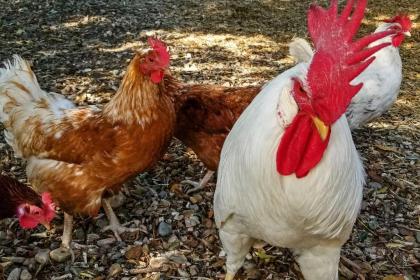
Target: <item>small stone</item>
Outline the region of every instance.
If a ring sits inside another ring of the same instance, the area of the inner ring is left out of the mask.
[[[152,257],[149,262],[149,266],[152,268],[161,268],[163,265],[164,264],[168,262],[168,259],[165,257]]]
[[[370,229],[375,230],[379,227],[379,223],[375,220],[372,220],[368,222],[368,225]]]
[[[405,236],[404,239],[409,242],[415,242],[416,241],[415,237],[411,236]]]
[[[161,222],[158,227],[158,232],[160,236],[164,237],[168,236],[172,234],[172,226],[168,224],[165,222]]]
[[[7,238],[7,233],[3,231],[0,231],[0,240],[6,240]]]
[[[40,249],[35,256],[35,261],[42,265],[46,264],[50,259],[49,255],[50,251],[49,249]]]
[[[17,264],[21,264],[25,262],[26,258],[22,257],[6,257],[1,259],[3,260],[1,261],[11,261],[13,263]]]
[[[139,260],[143,255],[143,250],[142,246],[138,245],[136,246],[132,246],[134,247],[129,248],[125,254],[125,257],[128,259]]]
[[[108,275],[109,278],[118,276],[123,270],[120,264],[114,264],[109,268]]]
[[[97,234],[91,233],[92,234],[88,234],[87,237],[87,243],[92,243],[99,239],[101,237]]]
[[[168,193],[164,191],[160,191],[162,192],[158,192],[160,193],[158,194],[160,198],[164,199],[167,198],[168,194]]]
[[[114,238],[105,238],[107,239],[102,239],[97,241],[97,245],[100,247],[104,246],[108,246],[116,242],[116,239]]]
[[[193,265],[189,268],[189,272],[191,276],[195,276],[198,275],[199,270],[198,270],[197,266]]]
[[[84,228],[79,227],[75,230],[74,235],[75,239],[78,240],[84,240],[85,238],[85,233],[83,229]]]
[[[380,183],[376,182],[370,182],[369,185],[369,187],[375,190],[377,190],[383,187],[382,186]]]
[[[23,263],[24,266],[28,266],[32,264],[35,264],[36,263],[34,258],[27,258]]]
[[[181,277],[190,278],[190,274],[188,272],[181,269],[178,269],[178,273]]]
[[[10,273],[8,277],[7,276],[7,280],[19,280],[20,275],[21,273],[21,269],[19,268],[14,268]]]
[[[191,203],[195,204],[200,203],[203,199],[201,195],[197,194],[190,197],[190,199]]]
[[[55,261],[59,263],[61,263],[67,260],[71,255],[70,251],[67,249],[61,247],[59,248],[54,250],[50,252],[50,258]]]
[[[113,254],[112,254],[110,258],[111,261],[117,261],[122,257],[122,253],[121,252],[117,252]]]
[[[416,233],[416,239],[419,244],[420,242],[420,233],[418,230]]]
[[[168,257],[169,260],[175,263],[180,264],[184,264],[188,262],[187,258],[182,254],[180,253],[176,254],[173,254]]]
[[[31,280],[32,278],[32,276],[30,272],[26,269],[25,269],[21,272],[20,276],[20,280]]]
[[[21,247],[17,247],[15,252],[17,256],[26,256],[31,254],[31,251]]]
[[[109,224],[109,222],[104,218],[100,218],[102,219],[97,219],[95,222],[96,226],[100,227],[98,228],[103,228]]]
[[[187,218],[185,218],[185,224],[187,228],[193,227],[200,224],[200,221],[198,217],[193,215],[191,217]]]

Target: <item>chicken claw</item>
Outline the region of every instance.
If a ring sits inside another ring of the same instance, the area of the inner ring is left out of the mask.
[[[62,243],[60,247],[50,252],[50,257],[57,262],[63,262],[69,257],[71,257],[72,263],[74,262],[75,258],[75,256],[73,251],[71,247],[72,234],[73,226],[73,218],[70,214],[64,213],[64,226],[62,238]]]
[[[102,229],[102,233],[103,232],[110,230],[113,232],[115,237],[116,237],[117,241],[122,241],[120,234],[126,232],[135,232],[139,231],[139,229],[133,228],[128,228],[121,225],[108,200],[107,199],[103,199],[102,201],[102,205],[109,220],[110,224]]]
[[[186,193],[188,194],[204,189],[209,181],[212,177],[214,173],[214,171],[210,171],[209,169],[205,175],[200,182],[197,182],[189,180],[185,180],[180,183],[183,184],[188,184],[193,186],[195,188],[189,189]]]

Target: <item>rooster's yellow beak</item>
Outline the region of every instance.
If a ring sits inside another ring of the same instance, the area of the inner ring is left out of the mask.
[[[313,116],[315,117],[312,117],[314,123],[320,135],[322,140],[325,141],[328,135],[329,131],[330,128],[319,118],[317,116]]]

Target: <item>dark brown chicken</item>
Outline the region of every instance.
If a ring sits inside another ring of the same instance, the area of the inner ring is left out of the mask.
[[[11,177],[3,175],[0,175],[0,219],[9,218],[16,216],[19,220],[19,223],[22,228],[28,229],[35,228],[38,224],[42,224],[49,229],[49,224],[55,215],[54,205],[52,201],[50,193],[44,193],[41,195],[37,194],[34,190]]]

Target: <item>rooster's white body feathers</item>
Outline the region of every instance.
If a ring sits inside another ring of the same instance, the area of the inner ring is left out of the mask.
[[[299,256],[298,261],[306,278],[315,280],[336,279],[336,269],[341,245],[347,240],[360,208],[362,197],[362,189],[365,177],[362,163],[355,148],[347,121],[344,115],[332,126],[330,141],[321,161],[305,178],[297,179],[295,175],[281,176],[276,169],[276,152],[286,126],[291,123],[298,110],[297,104],[292,96],[292,76],[305,80],[308,63],[301,63],[280,75],[266,85],[240,117],[225,141],[222,152],[214,201],[214,207],[216,223],[220,230],[220,236],[228,257],[227,262],[228,272],[235,273],[240,266],[254,239],[260,239],[274,245],[293,249]],[[317,253],[320,257],[309,257]]]

